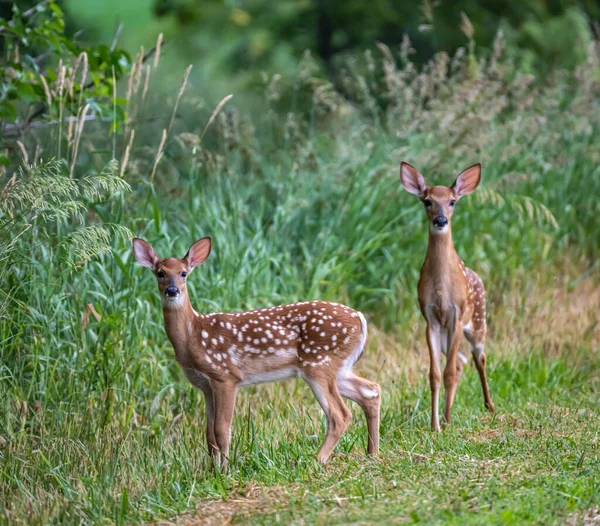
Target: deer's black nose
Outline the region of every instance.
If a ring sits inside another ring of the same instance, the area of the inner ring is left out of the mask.
[[[433,225],[439,228],[442,228],[448,224],[448,219],[444,216],[438,216],[433,219]]]
[[[180,292],[178,288],[174,286],[170,286],[165,289],[165,295],[169,297],[174,297],[178,296]]]

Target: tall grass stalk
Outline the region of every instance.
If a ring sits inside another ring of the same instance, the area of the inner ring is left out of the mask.
[[[177,115],[177,110],[182,96],[185,90],[189,77],[191,71],[193,66],[189,65],[185,70],[182,83],[178,92],[170,122],[167,130],[167,134],[170,133],[172,127],[174,122]]]

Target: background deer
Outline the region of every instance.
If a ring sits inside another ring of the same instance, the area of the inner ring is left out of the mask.
[[[430,385],[432,397],[432,411],[431,424],[434,430],[439,431],[438,401],[441,381],[440,360],[442,352],[447,357],[444,372],[445,402],[444,417],[447,423],[451,423],[451,408],[466,359],[459,351],[463,333],[470,344],[471,352],[481,380],[485,405],[488,410],[493,411],[494,407],[490,397],[485,368],[486,358],[484,351],[486,331],[485,308],[485,292],[482,280],[474,271],[466,267],[454,249],[450,222],[457,200],[477,189],[481,176],[481,165],[477,164],[462,172],[451,187],[437,186],[429,187],[420,172],[406,162],[401,162],[401,181],[406,190],[418,196],[424,204],[429,223],[429,239],[427,252],[418,283],[418,296],[420,309],[427,323],[426,333],[430,356]]]
[[[364,351],[367,339],[367,325],[363,314],[340,304],[318,301],[305,302],[245,312],[200,314],[192,308],[186,286],[186,278],[193,269],[204,262],[210,254],[211,240],[207,237],[196,242],[182,259],[174,258],[160,259],[147,241],[136,238],[132,240],[136,261],[153,271],[157,279],[162,304],[166,333],[174,348],[176,357],[190,382],[201,390],[205,396],[207,423],[206,434],[209,451],[219,465],[226,466],[229,449],[231,425],[237,388],[299,376],[307,382],[325,413],[327,421],[326,436],[317,458],[324,464],[351,421],[351,413],[340,396],[357,402],[365,413],[368,429],[368,454],[378,454],[380,406],[380,385],[354,375],[351,370]]]

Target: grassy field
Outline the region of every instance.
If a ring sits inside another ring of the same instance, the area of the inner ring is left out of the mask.
[[[212,473],[208,465],[203,438],[203,402],[177,373],[166,380],[147,411],[135,403],[114,403],[114,409],[94,407],[93,399],[77,408],[65,401],[71,412],[41,409],[26,417],[21,411],[23,431],[16,436],[3,466],[3,475],[16,482],[8,508],[21,513],[8,516],[16,523],[78,522],[83,516],[88,522],[136,522],[158,516],[193,520],[199,524],[235,521],[259,523],[385,523],[430,521],[488,523],[582,524],[587,516],[597,520],[600,474],[598,448],[598,356],[587,346],[576,346],[566,355],[544,356],[542,349],[526,342],[508,350],[495,343],[489,350],[490,378],[498,414],[491,416],[484,411],[477,374],[471,366],[466,371],[457,397],[454,425],[439,435],[429,430],[425,352],[415,356],[394,346],[390,338],[376,333],[361,368],[369,378],[378,377],[384,390],[381,457],[375,460],[365,457],[366,430],[361,413],[354,408],[354,419],[330,463],[322,468],[314,458],[324,431],[322,414],[307,387],[298,382],[248,389],[239,398],[234,428],[231,471],[226,476]],[[170,367],[171,357],[166,355],[161,366]]]
[[[597,406],[593,392],[598,386],[598,378],[562,360],[548,362],[530,352],[526,359],[503,357],[492,367],[496,397],[501,407],[496,417],[489,417],[482,410],[476,375],[471,370],[461,388],[459,416],[456,425],[439,436],[427,430],[428,419],[423,407],[427,406],[428,391],[422,383],[414,388],[394,386],[391,379],[386,379],[385,413],[382,456],[377,460],[366,460],[360,447],[364,441],[364,426],[355,426],[329,467],[321,468],[296,458],[279,455],[281,460],[274,459],[272,451],[277,448],[270,433],[260,433],[256,438],[265,442],[252,453],[239,454],[248,463],[262,464],[269,458],[273,464],[267,471],[268,488],[243,482],[222,499],[204,499],[198,506],[198,523],[205,521],[216,523],[228,520],[261,524],[280,523],[324,524],[357,523],[442,522],[452,524],[523,524],[579,524],[590,518],[597,520],[598,485]],[[255,438],[242,431],[237,441],[250,449]],[[260,419],[267,428],[272,427],[273,416],[265,415]],[[314,426],[313,421],[300,419],[297,423],[306,429]],[[307,443],[306,435],[289,437],[295,442]],[[272,471],[284,471],[280,476]]]
[[[137,126],[134,146],[129,132],[111,138],[104,123],[85,124],[78,160],[67,140],[62,147],[68,158],[24,168],[13,183],[3,180],[0,205],[0,520],[13,524],[119,524],[166,520],[309,523],[437,522],[575,524],[598,522],[598,459],[599,325],[600,151],[596,138],[600,127],[598,60],[593,51],[585,67],[541,79],[518,75],[501,61],[499,43],[486,62],[439,56],[422,71],[409,63],[398,66],[384,47],[373,71],[369,55],[350,64],[343,98],[306,57],[295,79],[272,80],[266,88],[264,111],[256,118],[229,103],[209,122],[211,111],[192,97],[181,99],[177,120]],[[307,386],[293,382],[244,390],[238,400],[230,473],[218,475],[209,469],[204,445],[202,396],[184,381],[164,332],[154,277],[133,262],[128,233],[148,239],[161,256],[183,255],[193,240],[211,234],[214,250],[208,262],[191,277],[189,285],[194,308],[202,312],[241,310],[317,298],[343,302],[366,313],[370,326],[370,344],[359,369],[383,387],[382,447],[380,459],[365,458],[366,429],[358,412],[327,467],[318,466],[314,457],[325,428],[322,415]],[[460,170],[479,160],[483,163],[483,186],[458,205],[453,223],[455,244],[464,261],[482,276],[489,294],[489,379],[497,415],[486,414],[474,368],[466,370],[455,405],[453,426],[438,435],[428,429],[429,394],[423,324],[416,303],[416,283],[427,242],[422,206],[399,188],[398,164],[402,158],[416,165],[431,182],[450,184]],[[140,114],[159,102],[173,111],[174,99],[137,103],[134,93],[129,109]],[[48,136],[45,152],[51,151],[62,138]],[[280,110],[291,91],[290,112]],[[78,166],[72,179],[65,167]]]

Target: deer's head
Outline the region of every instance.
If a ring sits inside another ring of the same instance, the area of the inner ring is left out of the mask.
[[[430,226],[430,232],[434,234],[441,234],[450,230],[450,222],[456,203],[461,197],[474,191],[479,184],[481,177],[481,164],[475,164],[461,173],[450,187],[440,186],[428,186],[422,174],[408,163],[402,161],[400,170],[401,182],[407,191],[419,197],[424,205]]]
[[[208,258],[211,248],[211,237],[205,237],[193,244],[184,258],[169,258],[163,259],[159,258],[151,245],[142,239],[134,238],[132,242],[135,257],[138,263],[151,269],[156,276],[162,304],[167,307],[177,307],[184,304],[184,300],[187,295],[186,281],[187,277],[195,267],[200,265]]]

